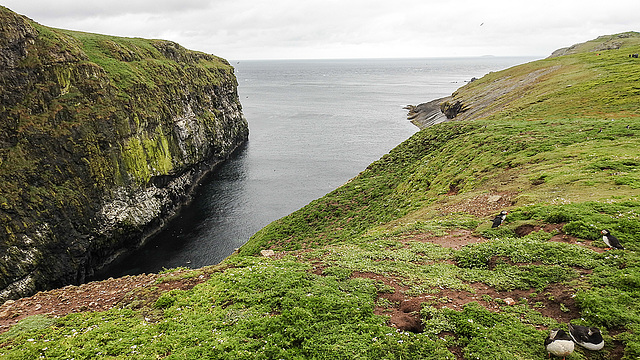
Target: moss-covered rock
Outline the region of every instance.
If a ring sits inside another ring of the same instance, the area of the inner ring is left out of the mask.
[[[185,202],[198,179],[247,139],[248,127],[241,110],[233,68],[225,60],[215,56],[188,50],[173,42],[132,38],[122,38],[47,28],[0,6],[0,254],[0,300],[28,294],[42,289],[79,282],[124,249],[137,247]]]

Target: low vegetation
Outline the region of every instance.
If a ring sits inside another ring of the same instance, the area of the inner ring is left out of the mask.
[[[596,353],[578,347],[568,359],[636,359],[640,357],[640,160],[640,61],[627,55],[640,52],[640,34],[629,33],[620,49],[587,51],[541,60],[488,75],[458,90],[455,95],[475,115],[423,129],[340,188],[262,229],[235,255],[224,261],[205,281],[189,290],[173,290],[150,299],[141,291],[137,296],[141,301],[127,303],[106,312],[81,313],[55,319],[40,316],[27,318],[0,337],[0,356],[9,359],[63,358],[68,359],[193,359],[547,359],[543,342],[550,328],[566,328],[569,323],[601,327],[607,346]],[[626,250],[606,250],[599,231],[607,228],[620,239]],[[510,210],[504,225],[493,230],[490,220],[502,209]],[[275,257],[259,256],[264,249],[275,250]]]

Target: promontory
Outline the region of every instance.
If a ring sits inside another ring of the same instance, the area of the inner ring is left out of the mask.
[[[233,67],[225,60],[212,55],[188,50],[171,41],[116,37],[56,29],[43,26],[0,5],[0,301],[31,294],[39,290],[80,283],[119,254],[138,246],[189,200],[191,190],[205,174],[226,158],[248,138],[248,126],[241,110]]]

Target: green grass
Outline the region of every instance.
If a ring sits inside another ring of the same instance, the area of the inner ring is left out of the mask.
[[[126,305],[107,312],[77,314],[32,325],[18,326],[0,338],[0,357],[10,359],[52,358],[145,359],[152,358],[271,359],[455,359],[458,353],[466,359],[547,359],[542,343],[550,328],[566,328],[565,321],[601,327],[607,346],[596,354],[580,348],[566,359],[608,359],[621,352],[624,360],[640,357],[640,240],[640,87],[640,66],[626,55],[640,50],[638,38],[625,38],[626,47],[619,50],[588,52],[542,60],[490,74],[459,89],[454,96],[469,105],[469,111],[478,111],[472,121],[454,121],[421,130],[345,185],[259,231],[206,282],[190,290],[168,291],[142,309]],[[398,331],[388,320],[404,300],[424,298],[419,315],[425,330],[420,333]],[[495,194],[507,197],[508,219],[499,229],[489,229],[492,211],[477,212],[477,207],[492,206],[486,199]],[[619,237],[627,250],[602,251],[601,230],[606,227]],[[438,240],[468,236],[480,241],[457,248],[440,247]],[[131,38],[108,49],[119,53],[135,47],[150,52],[154,51]],[[534,231],[522,237],[517,235],[520,226],[535,226],[541,229],[548,225],[562,231]],[[267,247],[283,253],[280,259],[267,259],[255,255]],[[135,78],[141,70],[126,66],[118,76]],[[461,306],[454,306],[453,296],[473,298]],[[553,291],[568,295],[561,300],[553,298]],[[519,301],[507,306],[504,299],[510,296]],[[550,316],[553,305],[563,314]],[[99,51],[88,55],[99,60]]]
[[[461,312],[445,308],[439,311],[422,311],[432,318],[426,322],[428,327],[434,319],[440,324],[446,326],[437,330],[447,330],[457,335],[456,344],[464,348],[463,352],[466,359],[542,359],[546,357],[546,352],[540,344],[544,341],[545,335],[530,324],[524,324],[511,314],[492,313],[475,303],[470,303]]]
[[[539,234],[533,233],[523,238],[496,238],[489,242],[466,246],[455,254],[455,258],[458,265],[465,268],[487,269],[490,261],[495,258],[504,258],[516,263],[530,263],[537,262],[547,265],[558,265],[564,267],[578,267],[588,269],[592,269],[601,264],[602,255],[582,246],[577,245],[546,241],[548,234],[542,232]]]
[[[151,40],[139,38],[127,38],[65,30],[52,30],[68,36],[81,44],[81,48],[89,60],[103,68],[116,86],[122,90],[124,96],[136,87],[145,86],[152,88],[171,85],[174,79],[189,77],[209,81],[210,85],[217,85],[216,78],[206,75],[218,71],[230,71],[231,67],[227,61],[221,58],[206,54],[188,51],[177,44],[161,40]],[[174,61],[178,58],[191,64],[187,67],[177,66]],[[162,49],[172,50],[163,53]],[[172,55],[177,58],[168,57]]]
[[[99,359],[118,357],[139,359],[160,358],[182,359],[186,358],[243,359],[302,359],[306,358],[357,359],[454,359],[441,341],[418,334],[399,332],[385,325],[384,318],[373,315],[376,288],[373,282],[362,279],[339,280],[332,276],[317,276],[308,273],[306,265],[288,261],[272,262],[248,259],[233,262],[234,268],[213,275],[209,281],[189,291],[173,291],[164,295],[156,303],[158,321],[151,320],[140,313],[126,309],[71,315],[57,321],[54,325],[44,329],[19,331],[5,338],[0,348],[0,355],[7,359],[60,358],[68,357]]]

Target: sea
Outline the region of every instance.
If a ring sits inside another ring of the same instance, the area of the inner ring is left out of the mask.
[[[238,91],[244,114],[249,124],[249,141],[209,176],[196,192],[194,200],[163,230],[138,250],[116,261],[94,279],[150,273],[178,267],[195,268],[219,263],[240,247],[256,232],[273,221],[289,214],[342,185],[419,130],[407,120],[406,105],[416,105],[449,95],[472,79],[536,59],[532,57],[488,57],[462,58],[384,59],[312,60],[271,60],[231,61],[238,81]]]

